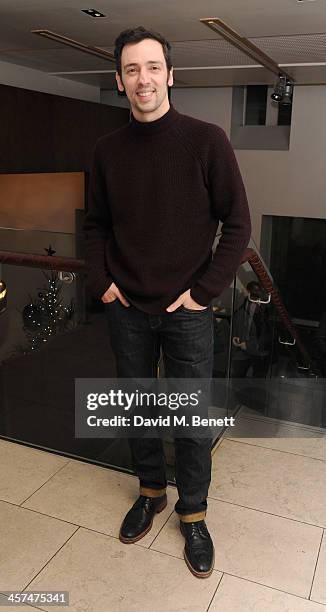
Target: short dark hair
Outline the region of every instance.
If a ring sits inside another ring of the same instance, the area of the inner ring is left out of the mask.
[[[264,297],[265,293],[266,293],[260,283],[256,281],[251,281],[247,284],[246,288],[250,295],[254,297],[260,298]]]
[[[115,45],[114,54],[116,62],[116,69],[120,77],[122,76],[121,63],[121,57],[123,48],[126,44],[139,42],[145,39],[152,39],[158,41],[162,46],[167,68],[169,72],[172,67],[171,44],[160,34],[152,30],[148,30],[142,26],[137,26],[139,27],[126,29],[119,34],[115,41]]]

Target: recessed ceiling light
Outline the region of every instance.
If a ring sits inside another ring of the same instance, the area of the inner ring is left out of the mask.
[[[107,16],[103,14],[99,11],[95,9],[91,9],[92,8],[88,9],[84,9],[81,11],[92,17],[105,17]]]

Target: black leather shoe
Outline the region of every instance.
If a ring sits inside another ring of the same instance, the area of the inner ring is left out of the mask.
[[[152,526],[155,514],[161,512],[167,506],[167,497],[165,493],[163,496],[157,497],[149,497],[141,495],[136,501],[125,517],[120,528],[119,539],[125,543],[133,543],[139,540],[149,532]]]
[[[188,523],[180,521],[180,530],[185,539],[184,557],[188,567],[195,576],[201,578],[205,578],[211,575],[214,565],[214,546],[204,520],[193,522]]]

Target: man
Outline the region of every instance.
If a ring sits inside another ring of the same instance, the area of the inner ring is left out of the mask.
[[[223,131],[216,126],[178,113],[169,102],[168,90],[173,84],[173,71],[169,43],[159,34],[138,27],[121,33],[115,41],[116,79],[119,91],[126,93],[131,106],[132,120],[128,125],[100,139],[95,149],[90,185],[89,211],[85,223],[89,284],[93,293],[106,305],[112,347],[115,353],[118,377],[152,378],[156,376],[159,357],[162,349],[166,377],[176,378],[211,378],[213,362],[213,317],[211,302],[232,280],[250,236],[250,220],[245,192],[233,151]],[[185,539],[185,559],[190,570],[198,577],[208,577],[213,570],[214,548],[205,521],[211,470],[211,438],[176,438],[176,480],[179,497],[174,510],[179,514],[181,531]],[[125,543],[136,542],[150,530],[155,514],[163,510],[167,504],[165,466],[162,439],[129,440],[135,471],[140,481],[140,495],[120,526],[120,540]],[[212,259],[212,246],[220,219],[223,223],[223,235]]]

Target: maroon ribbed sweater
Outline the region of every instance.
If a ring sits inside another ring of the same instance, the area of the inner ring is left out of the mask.
[[[191,287],[191,297],[205,307],[230,284],[250,237],[251,224],[245,190],[232,148],[223,130],[216,126],[179,113],[171,105],[169,110],[161,119],[145,123],[134,119],[127,125],[103,137],[98,141],[94,152],[89,191],[89,208],[84,225],[89,286],[94,296],[100,298],[113,280],[132,305],[148,313],[160,315],[183,292]],[[212,258],[212,247],[219,221],[223,221],[222,236]]]

